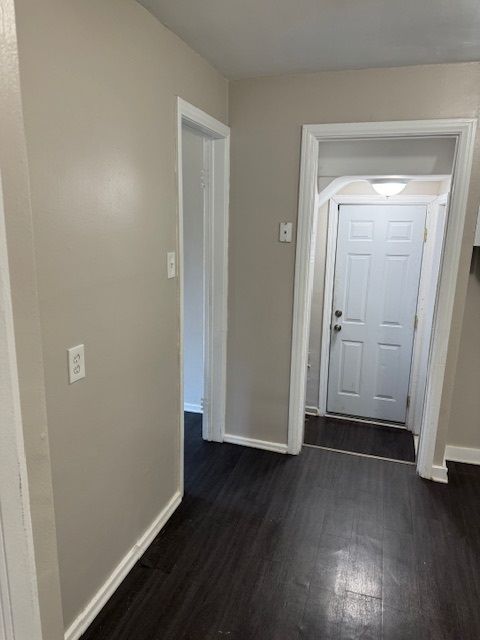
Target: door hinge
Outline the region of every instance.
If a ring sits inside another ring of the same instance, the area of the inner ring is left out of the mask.
[[[426,227],[424,229],[424,242],[428,241],[427,240],[428,235],[428,231]]]
[[[406,404],[407,410],[410,406],[410,395],[407,395]]]
[[[414,330],[416,330],[418,326],[418,315],[415,315],[414,324]]]

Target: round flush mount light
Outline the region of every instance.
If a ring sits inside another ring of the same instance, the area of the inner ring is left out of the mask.
[[[370,181],[373,188],[378,194],[386,197],[390,196],[394,196],[400,194],[404,190],[406,186],[408,181],[406,180],[391,178],[387,178],[383,179],[375,179]]]

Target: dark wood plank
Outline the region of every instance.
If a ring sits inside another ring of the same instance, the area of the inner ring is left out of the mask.
[[[349,559],[347,567],[346,591],[375,598],[382,598],[382,585],[383,581],[382,572],[382,542],[376,539],[365,536],[359,536],[355,535],[351,541],[349,552]]]
[[[306,416],[305,425],[304,443],[338,450],[364,454],[410,462],[415,462],[415,454],[413,436],[409,431],[399,428],[377,425],[372,425],[326,417]]]
[[[383,609],[383,619],[382,623],[383,635],[383,640],[434,640],[434,636],[430,633],[432,626],[430,621],[425,619],[422,613],[417,607],[406,610],[402,608],[401,610],[386,606],[384,602]]]
[[[320,587],[312,587],[305,607],[301,625],[303,634],[301,638],[307,638],[310,640],[320,639],[337,640],[341,640],[341,630],[343,619],[345,600],[345,594],[339,595],[329,590],[324,589]]]
[[[344,608],[341,626],[340,637],[343,640],[381,640],[382,636],[382,609],[381,600],[364,595],[353,593],[347,593],[344,602]]]
[[[479,640],[480,630],[480,468],[449,463],[450,484],[444,486],[420,480],[414,466],[308,448],[296,457],[202,441],[200,416],[186,414],[185,481],[186,493],[180,507],[84,635],[82,640],[212,640],[225,637],[234,640],[348,640],[358,638],[376,640]]]

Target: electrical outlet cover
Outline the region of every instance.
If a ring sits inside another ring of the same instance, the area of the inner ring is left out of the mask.
[[[69,380],[70,384],[71,384],[85,377],[86,375],[85,366],[85,362],[84,345],[82,344],[68,349],[68,358]]]

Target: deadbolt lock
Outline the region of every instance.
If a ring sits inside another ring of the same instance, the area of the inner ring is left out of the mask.
[[[342,311],[337,309],[335,312],[335,316],[337,317],[341,317],[342,315]]]

